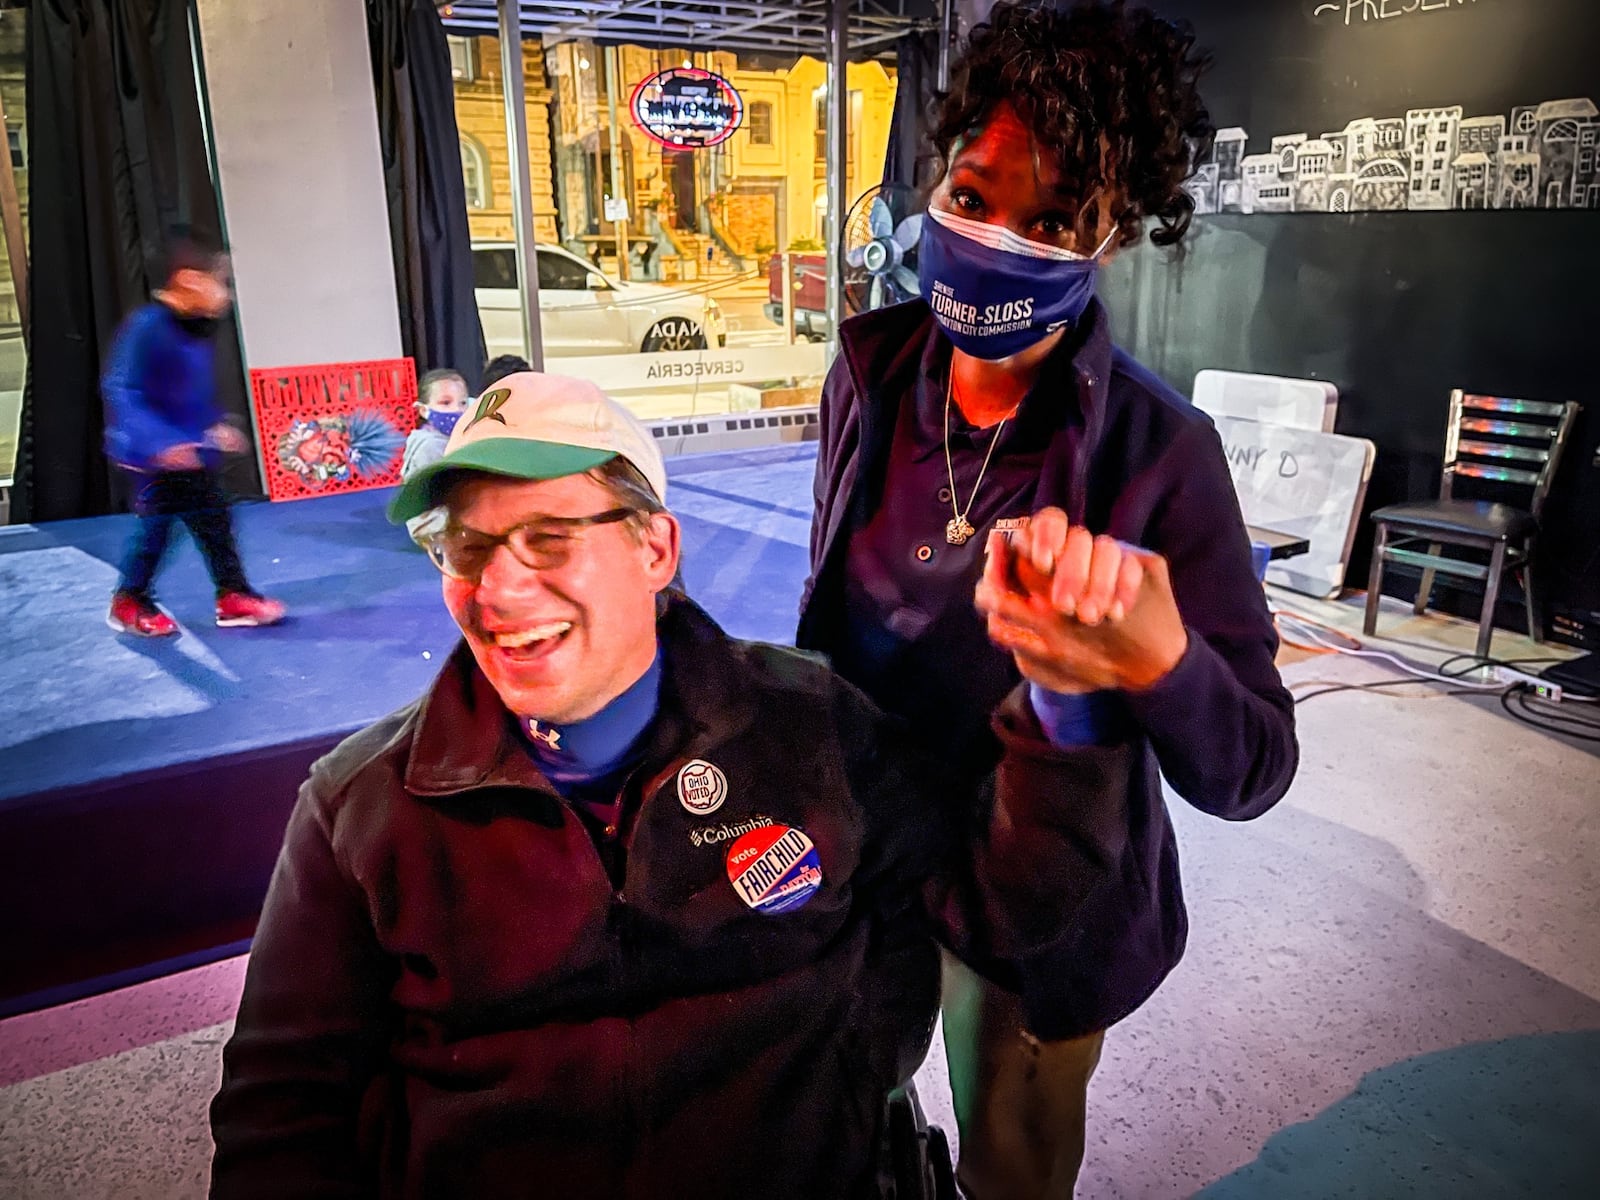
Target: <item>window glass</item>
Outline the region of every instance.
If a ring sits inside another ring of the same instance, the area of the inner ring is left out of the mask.
[[[486,158],[483,148],[470,138],[461,137],[460,144],[464,189],[469,209],[483,209],[488,207],[488,182]]]
[[[0,230],[0,488],[8,487],[14,473],[26,363],[26,354],[10,243]],[[20,226],[15,232],[19,239],[26,239],[29,196],[27,162],[25,64],[25,21],[20,13],[9,13],[0,24],[0,80],[10,161],[17,197]],[[0,523],[6,518],[0,510]]]
[[[567,256],[541,250],[538,254],[538,274],[540,288],[564,291],[587,290],[590,269]]]
[[[465,37],[448,37],[452,76],[457,81],[471,82],[475,79],[476,73],[474,68],[473,39]]]
[[[749,140],[752,145],[769,146],[773,145],[773,113],[772,104],[765,102],[755,102],[749,106],[748,123]]]
[[[551,370],[589,377],[646,420],[815,405],[829,350],[827,233],[814,199],[825,186],[827,64],[819,58],[621,45],[607,47],[576,37],[555,45],[525,44],[522,66],[543,359]],[[480,319],[488,356],[528,353],[517,285],[501,49],[497,40],[455,23],[447,9],[441,14],[452,41],[453,87]],[[674,150],[649,138],[632,117],[629,103],[638,85],[663,70],[686,66],[714,72],[744,98],[744,132],[708,149]],[[848,66],[848,168],[845,207],[881,178],[897,79],[891,62],[862,60]],[[592,271],[617,284],[599,295],[590,289]]]
[[[480,248],[473,250],[474,276],[475,288],[492,289],[517,289],[518,283],[514,250],[510,247],[498,248]]]

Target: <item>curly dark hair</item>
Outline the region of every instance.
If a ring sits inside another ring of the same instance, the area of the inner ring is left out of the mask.
[[[973,31],[959,61],[953,65],[950,90],[937,96],[933,140],[946,172],[956,142],[983,124],[996,104],[1009,103],[1040,144],[1054,155],[1064,189],[1079,200],[1078,230],[1086,235],[1100,223],[1100,206],[1116,193],[1124,206],[1116,216],[1119,246],[1136,243],[1149,216],[1159,221],[1150,239],[1159,246],[1176,246],[1187,232],[1195,205],[1183,185],[1209,153],[1216,132],[1196,85],[1211,61],[1186,23],[1169,21],[1144,8],[1130,8],[1121,0],[1088,0],[1060,9],[1004,0]]]

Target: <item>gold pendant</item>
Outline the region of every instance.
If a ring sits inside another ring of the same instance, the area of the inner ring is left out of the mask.
[[[947,522],[945,533],[947,543],[957,546],[962,545],[968,541],[976,531],[964,516],[958,515]]]

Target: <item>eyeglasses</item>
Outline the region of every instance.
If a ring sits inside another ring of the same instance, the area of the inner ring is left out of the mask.
[[[579,531],[589,527],[622,521],[640,511],[633,508],[619,507],[593,515],[578,517],[541,516],[517,525],[496,536],[463,526],[448,525],[419,532],[415,539],[438,568],[450,578],[476,582],[498,548],[504,544],[519,563],[533,570],[553,570],[567,562],[575,548]]]

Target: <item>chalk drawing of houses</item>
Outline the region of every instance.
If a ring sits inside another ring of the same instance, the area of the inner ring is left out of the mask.
[[[1408,206],[1408,173],[1405,164],[1398,158],[1386,158],[1369,162],[1357,172],[1352,199],[1354,209],[1376,211],[1404,211]]]
[[[1580,131],[1578,163],[1574,184],[1573,205],[1590,209],[1600,209],[1600,122],[1590,122]]]
[[[1271,152],[1278,157],[1280,174],[1285,178],[1292,178],[1295,172],[1298,147],[1309,139],[1305,133],[1290,134],[1273,137],[1271,144]]]
[[[1410,186],[1408,207],[1414,210],[1438,210],[1451,208],[1454,180],[1453,163],[1458,154],[1457,143],[1463,108],[1458,105],[1451,107],[1409,110],[1405,117],[1406,147],[1410,165]]]
[[[1242,212],[1243,188],[1242,162],[1248,139],[1247,131],[1238,127],[1229,127],[1218,131],[1214,139],[1212,160],[1217,166],[1215,210],[1219,212]]]
[[[1600,125],[1600,113],[1592,101],[1586,98],[1548,102],[1539,106],[1535,114],[1534,150],[1541,159],[1537,204],[1549,208],[1587,206],[1589,187],[1595,180],[1594,130]],[[1585,133],[1589,135],[1584,147]]]
[[[1459,128],[1458,149],[1459,154],[1482,153],[1490,157],[1492,163],[1498,157],[1502,140],[1506,137],[1507,119],[1502,115],[1469,118],[1462,121]]]
[[[1347,172],[1329,175],[1328,182],[1327,211],[1331,213],[1350,213],[1354,207],[1354,193],[1356,178],[1354,174]]]
[[[1531,142],[1538,129],[1537,113],[1540,105],[1523,105],[1512,108],[1507,134],[1528,137],[1531,147]]]
[[[1322,138],[1331,148],[1329,167],[1330,174],[1337,175],[1349,172],[1351,168],[1350,136],[1348,130],[1336,132],[1325,133]]]
[[[1233,126],[1217,132],[1210,161],[1201,165],[1186,185],[1200,213],[1231,212],[1250,213],[1378,211],[1553,207],[1600,208],[1600,110],[1591,98],[1572,98],[1512,107],[1510,114],[1464,117],[1462,105],[1410,109],[1403,117],[1360,117],[1318,137],[1297,133],[1273,136],[1269,153],[1247,154],[1248,132]]]
[[[1294,211],[1311,212],[1324,212],[1328,210],[1329,194],[1329,180],[1334,149],[1330,143],[1321,139],[1312,139],[1299,144],[1294,151],[1294,166],[1292,175],[1294,190]]]
[[[1212,162],[1201,165],[1196,169],[1195,173],[1184,185],[1195,203],[1195,213],[1199,215],[1209,214],[1218,211],[1216,204],[1217,194],[1218,166]]]
[[[1404,152],[1406,131],[1406,121],[1401,118],[1386,118],[1375,121],[1376,154],[1380,157],[1399,156]]]
[[[1275,153],[1248,155],[1242,160],[1243,186],[1242,212],[1247,213],[1279,213],[1293,211],[1293,189],[1291,183],[1281,174],[1281,156]]]
[[[1459,209],[1484,209],[1488,207],[1490,182],[1493,178],[1491,157],[1479,150],[1458,155],[1453,165],[1454,175],[1453,197],[1455,207]]]
[[[1353,173],[1379,157],[1377,145],[1378,136],[1377,121],[1369,117],[1350,121],[1343,132],[1348,149],[1347,158],[1347,169]]]
[[[1492,207],[1499,209],[1518,209],[1535,207],[1540,164],[1540,155],[1527,151],[1512,150],[1501,153]]]

